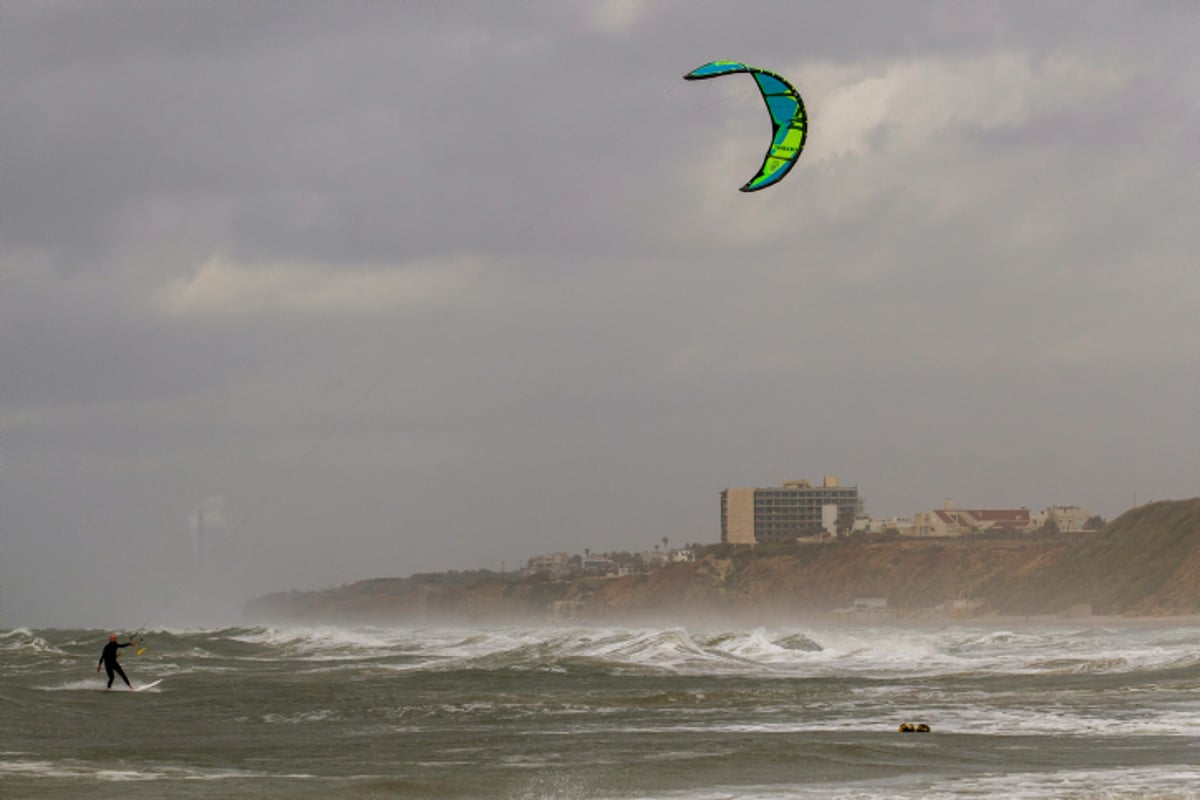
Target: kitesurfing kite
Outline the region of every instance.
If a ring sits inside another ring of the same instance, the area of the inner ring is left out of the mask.
[[[752,192],[774,185],[784,178],[801,154],[806,137],[807,119],[803,101],[793,86],[778,74],[734,61],[714,61],[697,68],[683,77],[687,80],[699,80],[739,73],[747,73],[754,76],[772,120],[773,136],[771,145],[757,174],[739,189],[744,192]]]

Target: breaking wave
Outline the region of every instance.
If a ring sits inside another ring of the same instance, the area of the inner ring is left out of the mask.
[[[561,628],[516,627],[487,629],[355,627],[284,628],[262,627],[172,634],[172,647],[158,647],[160,655],[173,655],[194,663],[208,658],[294,661],[337,664],[372,663],[402,670],[560,670],[578,667],[624,671],[773,675],[802,677],[837,676],[909,677],[965,674],[1116,674],[1196,668],[1200,663],[1200,633],[1196,629],[1124,630],[1081,628],[1040,628],[1016,631],[967,628],[852,628],[848,627],[695,631],[679,627],[638,629],[587,627]],[[51,644],[25,631],[21,642],[38,642],[42,652],[61,652]]]
[[[957,676],[1092,675],[1192,671],[1200,668],[1200,632],[1195,628],[1031,628],[1018,630],[974,628],[808,627],[803,629],[691,630],[681,627],[649,628],[585,627],[435,628],[337,627],[296,628],[245,627],[224,629],[146,632],[151,658],[141,657],[134,664],[154,669],[158,677],[184,671],[232,669],[240,662],[293,662],[305,669],[351,669],[362,666],[402,671],[497,670],[559,672],[584,669],[626,673],[724,674],[790,678],[827,677],[874,679]],[[0,647],[10,668],[19,669],[85,656],[95,658],[104,637],[98,632],[36,632],[18,629],[0,633]]]

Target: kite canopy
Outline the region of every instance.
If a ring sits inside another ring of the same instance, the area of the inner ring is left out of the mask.
[[[761,92],[773,124],[773,136],[771,145],[757,174],[740,189],[744,192],[753,192],[776,184],[786,176],[800,155],[806,138],[807,120],[803,101],[793,86],[780,75],[735,61],[714,61],[697,68],[683,77],[687,80],[699,80],[746,72],[753,76]]]

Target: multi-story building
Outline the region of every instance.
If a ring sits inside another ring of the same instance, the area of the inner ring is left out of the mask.
[[[750,544],[785,541],[799,537],[835,533],[841,521],[846,528],[864,508],[856,486],[841,487],[836,476],[826,476],[821,486],[813,486],[806,480],[785,482],[781,487],[757,488],[730,488],[721,492],[721,542],[736,544]]]

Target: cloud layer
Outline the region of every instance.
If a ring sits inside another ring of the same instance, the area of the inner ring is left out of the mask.
[[[583,7],[556,4],[5,4],[0,61],[0,126],[5,132],[0,220],[0,523],[3,529],[0,611],[10,624],[104,624],[226,613],[257,592],[435,569],[513,566],[539,551],[641,549],[661,540],[715,542],[720,489],[834,473],[859,486],[876,515],[912,514],[952,497],[966,505],[1082,504],[1111,517],[1136,501],[1194,495],[1200,478],[1200,281],[1196,277],[1200,118],[1200,13],[1188,6],[1053,5],[694,4],[616,0]],[[812,131],[800,164],[780,187],[749,196],[736,191],[761,161],[769,130],[757,91],[737,77],[686,85],[679,76],[712,58],[739,58],[791,76],[807,101]],[[206,498],[220,498],[227,543],[197,572],[189,522]],[[139,578],[113,589],[112,576],[135,568]]]

